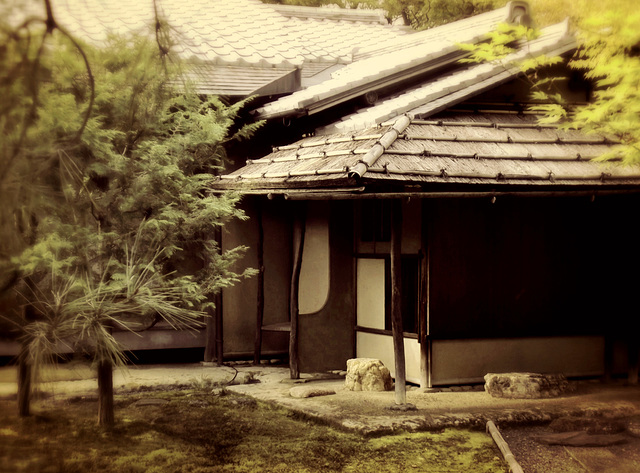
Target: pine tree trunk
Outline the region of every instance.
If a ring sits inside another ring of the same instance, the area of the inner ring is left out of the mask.
[[[18,368],[18,413],[20,417],[26,417],[30,415],[31,385],[31,365],[26,361],[24,355],[20,357]],[[23,345],[23,354],[26,349]]]
[[[113,387],[113,366],[110,360],[103,360],[98,362],[98,401],[99,405],[98,410],[98,423],[100,426],[109,427],[113,426],[114,422],[114,410]]]

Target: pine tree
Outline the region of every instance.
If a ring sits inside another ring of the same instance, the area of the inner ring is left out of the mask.
[[[113,424],[113,391],[110,371],[125,362],[124,351],[113,336],[113,330],[143,331],[163,320],[178,329],[196,329],[202,325],[213,294],[253,272],[248,270],[238,274],[232,270],[234,262],[243,254],[243,247],[221,253],[212,235],[230,218],[246,218],[236,207],[238,195],[210,195],[206,188],[226,159],[225,144],[231,140],[248,138],[260,124],[238,126],[235,119],[244,102],[228,105],[214,96],[204,99],[191,92],[181,76],[181,65],[167,55],[168,49],[148,37],[110,37],[101,49],[82,44],[58,26],[49,8],[47,18],[26,20],[21,26],[0,24],[0,89],[4,107],[0,111],[0,202],[0,290],[8,301],[3,316],[23,339],[21,365],[25,367],[24,383],[29,381],[28,367],[37,368],[52,357],[60,343],[91,355],[99,372],[100,424]],[[28,386],[23,385],[24,403],[22,414],[28,414]]]

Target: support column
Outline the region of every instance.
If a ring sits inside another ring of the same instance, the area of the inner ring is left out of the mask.
[[[430,373],[430,342],[428,334],[428,317],[429,275],[428,252],[424,247],[421,252],[421,270],[420,285],[421,293],[419,311],[419,332],[420,354],[420,388],[431,388]]]
[[[293,238],[293,266],[290,289],[290,323],[291,325],[289,347],[289,353],[290,373],[291,379],[298,379],[300,376],[299,368],[298,345],[298,327],[299,305],[298,296],[300,275],[305,234],[306,220],[306,202],[301,202],[294,207]]]
[[[392,207],[391,216],[392,220],[391,237],[391,303],[392,315],[391,313],[395,366],[395,403],[398,405],[406,404],[406,377],[404,343],[402,318],[401,289],[401,251],[402,229],[402,201],[398,199],[392,201]]]
[[[260,364],[262,339],[262,330],[264,315],[264,232],[261,202],[257,201],[257,212],[256,216],[258,228],[257,258],[258,262],[258,278],[257,282],[258,286],[257,291],[257,317],[256,330],[254,344],[254,365]]]
[[[219,289],[214,297],[215,313],[215,340],[208,340],[208,344],[210,342],[214,344],[216,353],[216,361],[218,366],[222,366],[223,362],[224,345],[223,344],[223,302],[222,289]],[[215,231],[215,237],[217,244],[219,254],[222,254],[222,232],[220,227],[217,227]]]
[[[636,337],[632,337],[627,340],[628,366],[628,384],[634,386],[638,385],[638,381],[639,375],[640,365],[639,361],[640,357],[640,344]]]

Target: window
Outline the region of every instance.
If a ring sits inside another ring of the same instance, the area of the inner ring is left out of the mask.
[[[366,200],[362,202],[360,220],[360,241],[365,243],[390,242],[391,236],[391,200]]]

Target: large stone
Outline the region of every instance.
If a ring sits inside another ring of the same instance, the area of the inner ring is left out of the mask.
[[[371,358],[355,358],[347,361],[347,372],[345,378],[345,388],[354,391],[387,391],[393,389],[393,382],[389,371],[380,360]]]
[[[556,397],[564,393],[568,386],[568,382],[563,374],[513,373],[490,373],[485,376],[485,390],[493,397],[520,399],[532,399]]]

